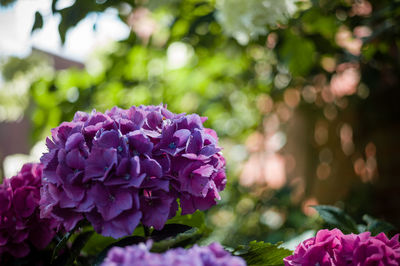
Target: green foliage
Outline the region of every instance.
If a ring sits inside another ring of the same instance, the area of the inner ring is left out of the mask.
[[[376,235],[382,232],[387,233],[391,231],[396,229],[393,225],[389,223],[375,218],[369,215],[363,215],[362,219],[367,224],[357,224],[355,220],[339,208],[333,206],[321,205],[316,206],[311,206],[317,210],[322,219],[330,226],[335,227],[339,229],[344,233],[359,233],[369,231],[372,235]]]
[[[204,214],[199,211],[189,215],[179,215],[169,220],[162,230],[145,229],[145,231],[143,226],[138,226],[132,236],[125,237],[118,240],[109,237],[105,237],[96,233],[93,234],[82,249],[82,253],[87,255],[93,265],[101,265],[109,250],[113,247],[122,247],[146,242],[150,240],[153,242],[151,251],[156,252],[163,252],[170,248],[185,247],[192,245],[200,239],[205,237],[211,232],[205,225]],[[144,232],[148,230],[147,234]]]
[[[248,266],[273,266],[284,265],[283,260],[286,257],[291,255],[292,251],[279,247],[280,245],[279,243],[277,244],[266,243],[262,242],[252,241],[246,246],[241,246],[234,251],[240,255],[246,262]]]
[[[181,233],[183,233],[191,229],[192,229],[192,227],[182,224],[176,224],[170,223],[165,225],[162,229],[163,230],[153,230],[151,233],[151,238],[156,241],[160,241],[168,238],[172,238]]]
[[[61,266],[74,265],[75,261],[81,253],[82,248],[83,248],[94,232],[95,231],[87,231],[80,233],[75,239],[72,244],[71,248],[64,250],[64,251],[53,263],[53,265],[59,265]]]
[[[340,229],[345,233],[359,233],[356,222],[347,214],[342,210],[336,207],[332,206],[323,205],[319,205],[317,206],[311,206],[315,209],[316,209],[323,220],[330,225]]]
[[[67,31],[71,28],[75,26],[89,14],[95,12],[104,12],[107,8],[114,7],[118,8],[122,4],[132,5],[131,1],[120,1],[122,0],[114,1],[104,1],[100,2],[96,1],[87,1],[83,4],[79,1],[75,1],[71,6],[61,9],[56,9],[56,5],[59,0],[52,0],[52,8],[53,14],[60,14],[61,20],[59,26],[59,33],[62,43],[64,43]]]
[[[318,8],[314,7],[305,13],[302,17],[302,26],[304,30],[307,34],[319,34],[328,40],[333,41],[336,33],[338,29],[338,23],[335,17],[329,15],[321,12],[322,10]]]
[[[387,233],[388,233],[391,231],[396,229],[393,225],[389,223],[375,218],[368,215],[364,215],[362,218],[367,224],[365,231],[367,231],[371,232],[372,235],[376,235],[382,232]]]
[[[185,231],[177,234],[177,235],[173,237],[169,237],[158,242],[154,242],[151,251],[154,252],[160,253],[172,248],[182,247],[186,247],[190,246],[194,244],[203,237],[207,235],[208,233],[207,231],[196,228],[192,228],[190,229]]]
[[[34,24],[33,24],[31,32],[33,32],[38,29],[41,29],[43,26],[43,18],[41,14],[39,13],[41,12],[36,11],[35,13],[35,17]]]
[[[293,75],[298,76],[306,75],[310,70],[313,66],[316,60],[315,47],[313,42],[305,38],[302,38],[294,33],[287,30],[285,37],[285,41],[282,47],[281,52],[284,61],[288,66],[290,71]]]
[[[91,237],[83,248],[82,251],[83,253],[94,256],[100,253],[104,250],[108,250],[107,247],[111,245],[117,241],[114,238],[110,237],[106,237],[99,234],[95,232]]]
[[[71,70],[59,72],[52,79],[44,78],[32,85],[32,93],[37,106],[33,116],[36,131],[35,138],[42,138],[48,134],[50,128],[57,126],[60,122],[70,120],[77,110],[89,111],[93,108],[103,111],[117,105],[123,108],[128,108],[132,105],[168,103],[168,107],[175,112],[198,112],[210,118],[209,126],[214,128],[222,135],[237,137],[246,129],[254,128],[258,121],[257,112],[251,108],[257,90],[252,92],[241,78],[243,70],[250,65],[249,60],[240,54],[232,56],[218,52],[205,52],[204,58],[195,65],[191,65],[178,69],[169,69],[167,65],[168,60],[166,53],[153,48],[146,48],[139,45],[129,46],[125,42],[116,45],[122,56],[114,55],[106,60],[112,60],[112,64],[104,64],[103,71],[95,75],[83,70]],[[238,90],[247,91],[246,96]],[[60,107],[64,109],[62,113],[58,112]]]
[[[136,236],[136,235],[123,238],[118,241],[114,241],[109,244],[100,251],[96,251],[99,249],[97,246],[95,254],[92,249],[90,251],[95,257],[93,260],[93,265],[101,265],[109,250],[113,247],[123,247],[147,242],[149,240],[153,242],[151,251],[160,253],[172,248],[181,247],[186,247],[192,245],[202,238],[206,236],[208,232],[204,229],[194,228],[179,224],[167,224],[161,231],[153,231],[150,236],[145,238],[141,236]],[[91,246],[99,241],[100,246],[104,246],[105,238],[98,235],[95,239],[91,239]],[[88,250],[86,245],[84,250]],[[96,247],[93,246],[91,249]]]
[[[181,210],[180,209],[176,216],[171,219],[167,220],[167,224],[177,224],[188,225],[186,226],[201,228],[205,226],[205,217],[204,212],[198,210],[194,213],[192,214],[182,215],[180,214]]]
[[[92,265],[94,266],[101,265],[104,260],[106,257],[109,250],[114,247],[121,247],[138,244],[146,241],[145,240],[144,238],[139,236],[128,236],[130,237],[123,238],[123,239],[108,245],[108,246],[104,248],[101,252],[97,252],[97,254],[93,261]]]
[[[47,64],[46,60],[38,54],[33,54],[25,58],[14,57],[10,57],[4,62],[0,66],[2,78],[6,81],[11,81],[15,79],[19,76],[28,75],[34,68],[38,66],[42,66]]]
[[[72,235],[70,232],[67,232],[58,242],[53,250],[52,258],[51,259],[51,263],[53,263],[56,258],[57,258],[59,254],[62,249],[66,248],[67,243],[69,239]]]

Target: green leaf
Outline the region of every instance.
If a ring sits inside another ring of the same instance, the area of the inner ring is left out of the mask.
[[[372,235],[376,235],[382,232],[387,233],[392,230],[396,229],[393,225],[389,223],[375,218],[368,215],[364,215],[363,218],[363,219],[367,224],[365,231],[367,231],[371,232]]]
[[[182,233],[180,233],[174,237],[172,237],[162,240],[163,241],[153,243],[153,245],[151,251],[154,252],[163,252],[171,248],[182,247],[186,247],[195,243],[200,239],[208,234],[210,232],[206,229],[203,229],[193,228],[191,229],[186,231]]]
[[[203,223],[201,223],[201,228],[193,228],[187,225],[181,224],[172,224],[168,223],[170,224],[166,224],[162,230],[154,230],[151,235],[148,239],[153,240],[152,251],[155,252],[162,252],[170,248],[181,247],[185,247],[189,245],[193,244],[202,237],[209,233],[209,229],[205,227]],[[94,265],[101,265],[108,252],[111,248],[116,246],[121,247],[137,244],[146,241],[146,238],[139,236],[131,236],[122,239],[119,241],[110,244],[101,251],[97,256],[93,264]],[[106,243],[111,240],[110,239],[99,236],[94,235],[95,238],[90,240],[88,244],[91,246],[89,247],[85,247],[85,251],[88,248],[92,251],[94,247],[92,246],[96,244],[96,239],[99,239]],[[104,242],[100,244],[104,247]]]
[[[71,255],[67,261],[67,265],[71,265],[80,254],[82,249],[90,238],[94,232],[95,231],[88,231],[80,234],[75,240],[72,245],[70,252]]]
[[[36,11],[35,14],[35,18],[34,23],[31,30],[31,33],[37,29],[41,29],[43,26],[43,18],[40,12]]]
[[[60,256],[57,259],[54,263],[54,265],[73,265],[73,264],[76,259],[80,254],[82,249],[90,238],[94,232],[95,231],[87,231],[78,235],[74,241],[71,248]]]
[[[163,228],[162,230],[154,230],[151,234],[151,239],[157,242],[165,239],[174,237],[179,234],[182,233],[183,233],[191,229],[192,227],[182,224],[166,224]]]
[[[283,46],[280,52],[283,59],[287,64],[292,75],[297,76],[307,75],[313,65],[315,61],[315,46],[313,42],[305,38],[303,38],[289,31],[287,31],[283,45]]]
[[[205,217],[204,213],[198,210],[196,212],[192,214],[182,215],[181,216],[179,212],[174,218],[168,220],[167,224],[179,224],[188,225],[186,226],[201,228],[205,223]]]
[[[52,257],[51,260],[51,264],[58,255],[61,249],[65,248],[67,242],[71,236],[72,235],[71,232],[67,232],[61,239],[57,244],[53,251]]]
[[[138,243],[145,242],[145,238],[138,236],[131,236],[122,239],[116,242],[109,245],[100,252],[95,259],[93,263],[93,266],[96,266],[101,265],[107,254],[110,249],[114,247],[121,247],[138,244]]]
[[[115,238],[102,236],[101,234],[95,233],[94,233],[90,239],[88,241],[83,249],[83,252],[90,255],[96,255],[98,254],[108,246],[117,241],[116,240]]]
[[[332,226],[336,227],[343,231],[345,233],[359,233],[359,231],[356,222],[348,215],[342,210],[338,208],[333,206],[323,205],[320,205],[316,206],[310,206],[317,210],[319,214],[325,222]]]
[[[239,254],[246,262],[248,266],[269,266],[284,265],[283,260],[286,257],[291,255],[293,251],[283,248],[279,247],[282,243],[275,244],[253,241],[247,246],[241,246],[237,249],[236,249],[234,253]]]
[[[90,10],[91,5],[89,4],[83,4],[83,5],[78,1],[76,1],[73,5],[63,9],[57,11],[61,16],[61,20],[58,27],[59,33],[60,38],[63,45],[65,43],[67,31],[71,28],[75,26],[82,20],[86,17],[87,14],[95,10]]]
[[[314,8],[307,11],[301,19],[302,21],[302,25],[304,29],[307,33],[312,34],[319,33],[324,37],[329,40],[333,40],[337,30],[337,24],[336,17],[332,16],[327,16],[321,12],[321,10]]]

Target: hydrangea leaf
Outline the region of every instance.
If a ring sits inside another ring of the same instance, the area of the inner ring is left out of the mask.
[[[171,219],[168,220],[167,224],[179,224],[186,225],[192,227],[201,228],[205,223],[205,217],[204,213],[198,210],[192,214],[182,215],[181,214],[180,215],[181,211],[180,209],[176,216]]]
[[[208,234],[210,232],[205,228],[201,229],[195,228],[191,229],[179,234],[172,238],[168,238],[163,240],[162,241],[153,243],[153,245],[151,251],[154,252],[160,253],[172,248],[181,247],[186,247],[192,245],[198,241],[200,239]]]
[[[94,266],[101,265],[103,261],[107,255],[108,251],[113,247],[122,247],[137,244],[143,242],[145,242],[145,238],[138,236],[131,236],[122,239],[116,242],[109,245],[101,251],[95,259],[93,263]]]
[[[286,257],[291,255],[292,251],[280,247],[280,243],[276,244],[266,243],[262,241],[256,242],[258,241],[251,241],[248,246],[241,246],[235,250],[235,254],[239,254],[246,262],[248,266],[271,266],[284,265],[283,260]]]
[[[359,231],[356,222],[347,214],[342,210],[338,208],[333,206],[323,205],[318,205],[316,206],[310,206],[312,207],[317,210],[317,211],[323,220],[330,225],[340,229],[345,233],[359,233]]]
[[[371,232],[372,235],[376,235],[382,232],[388,233],[389,232],[392,230],[396,229],[393,225],[389,223],[375,218],[368,215],[364,215],[363,218],[363,219],[367,224],[365,231],[367,231]]]
[[[65,247],[68,241],[72,234],[70,233],[72,232],[67,232],[60,240],[57,244],[53,251],[51,262],[51,264],[58,255],[61,249]]]
[[[170,224],[165,226],[163,230],[157,231],[152,232],[153,236],[149,238],[149,240],[158,241],[153,243],[151,251],[154,252],[160,253],[172,248],[181,247],[185,247],[191,245],[195,243],[201,238],[205,236],[209,232],[205,229],[192,228],[188,226],[175,224]],[[144,237],[136,236],[130,236],[111,244],[101,251],[94,261],[92,265],[101,265],[101,264],[107,255],[108,252],[111,248],[116,246],[121,247],[128,246],[147,241]]]
[[[181,233],[183,233],[191,229],[192,229],[192,227],[182,224],[166,224],[162,230],[154,230],[151,234],[151,239],[157,242],[168,238],[172,238],[176,236]]]
[[[76,259],[80,254],[82,249],[90,238],[94,232],[95,231],[85,231],[77,236],[69,250],[65,252],[54,261],[54,265],[61,265],[59,266],[66,265],[73,265],[73,264]]]
[[[94,233],[87,243],[83,249],[83,253],[84,252],[91,255],[94,254],[98,254],[108,246],[112,244],[117,241],[113,238],[111,237],[107,237],[100,235],[102,234]]]

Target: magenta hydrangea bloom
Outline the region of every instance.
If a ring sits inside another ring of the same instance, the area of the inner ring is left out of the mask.
[[[57,221],[53,219],[41,219],[39,206],[42,171],[42,164],[25,164],[17,175],[9,179],[5,179],[3,184],[0,185],[0,258],[3,253],[8,253],[15,257],[23,257],[29,254],[30,250],[30,244],[39,249],[44,249],[50,242],[55,234],[55,230],[58,225]]]
[[[68,231],[74,228],[77,222],[85,218],[90,221],[96,231],[105,236],[122,237],[131,234],[139,223],[161,229],[169,218],[174,217],[178,208],[177,199],[179,198],[183,214],[190,214],[198,210],[205,210],[216,204],[216,200],[220,198],[219,192],[224,189],[226,181],[225,170],[225,161],[220,152],[217,135],[213,130],[204,128],[203,123],[206,119],[195,114],[188,115],[171,113],[164,105],[132,107],[126,110],[115,107],[104,113],[94,111],[90,114],[77,112],[72,122],[64,122],[52,131],[52,138],[47,140],[48,152],[40,159],[44,163],[41,216],[57,218]]]
[[[389,240],[385,234],[381,233],[376,236],[371,236],[370,232],[366,232],[359,234],[351,234],[345,235],[337,228],[332,230],[320,230],[315,237],[309,239],[302,242],[296,249],[292,255],[284,259],[285,265],[312,266],[318,265],[323,266],[334,265],[338,266],[351,265],[357,265],[361,266],[372,265],[391,265],[395,266],[400,265],[400,246],[398,234]]]
[[[160,254],[150,252],[150,244],[140,243],[142,244],[121,248],[123,247],[113,247],[109,252],[102,266],[129,266],[133,265],[150,266],[245,266],[246,264],[242,258],[236,256],[232,256],[229,252],[225,251],[221,245],[217,243],[213,243],[208,246],[200,247],[196,245],[189,249],[178,248],[169,250],[167,252]]]

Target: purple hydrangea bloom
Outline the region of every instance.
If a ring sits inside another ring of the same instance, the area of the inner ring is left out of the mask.
[[[104,113],[94,111],[90,114],[78,111],[72,121],[63,123],[52,131],[52,138],[47,139],[48,152],[42,156],[41,160],[44,165],[41,210],[42,217],[52,217],[62,222],[65,229],[69,231],[83,218],[89,220],[96,231],[104,235],[116,238],[130,235],[139,223],[160,230],[169,218],[175,216],[178,206],[177,199],[179,198],[183,214],[190,214],[198,210],[205,210],[216,204],[216,200],[220,199],[219,192],[224,189],[226,181],[225,164],[215,131],[203,127],[203,123],[206,119],[195,114],[188,115],[171,113],[164,105],[132,107],[126,110],[115,107]]]
[[[0,185],[0,258],[3,253],[8,253],[15,257],[23,257],[29,254],[31,244],[38,249],[44,249],[50,242],[55,234],[55,230],[58,225],[55,219],[41,219],[39,206],[42,171],[42,164],[25,164],[17,175],[9,179],[5,179],[3,184]]]
[[[200,247],[196,245],[189,249],[178,248],[169,250],[166,252],[161,254],[155,253],[151,253],[150,250],[151,245],[147,242],[147,246],[142,242],[141,244],[122,248],[123,247],[113,247],[109,252],[102,266],[129,266],[133,265],[150,266],[245,266],[246,264],[242,258],[236,256],[232,256],[229,252],[225,251],[221,245],[217,243],[213,243],[208,246]]]
[[[315,237],[309,239],[302,242],[296,249],[292,255],[284,259],[285,265],[313,266],[318,265],[323,266],[334,265],[338,266],[353,265],[358,265],[362,266],[371,265],[400,265],[400,250],[399,235],[394,236],[390,241],[385,234],[381,233],[376,236],[371,236],[370,232],[366,232],[359,234],[351,234],[345,235],[337,228],[332,230],[320,230]]]

